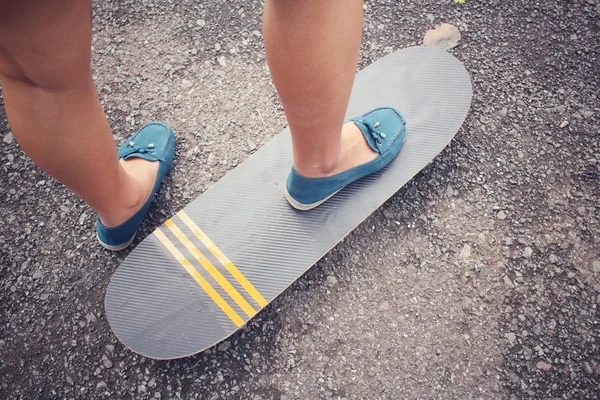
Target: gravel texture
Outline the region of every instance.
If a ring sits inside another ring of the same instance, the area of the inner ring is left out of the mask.
[[[241,331],[212,350],[181,360],[156,362],[135,355],[118,342],[102,315],[106,283],[126,254],[103,251],[94,238],[92,210],[30,163],[12,136],[0,103],[0,399],[422,399],[426,398],[587,399],[600,398],[600,98],[600,3],[596,0],[498,0],[455,2],[448,0],[367,1],[360,68],[394,50],[421,43],[426,32],[444,21],[457,27],[462,35],[459,44],[450,51],[466,64],[474,83],[473,110],[453,142],[440,156]],[[285,119],[268,72],[261,40],[261,2],[112,0],[95,3],[93,61],[96,83],[118,145],[143,123],[159,118],[171,124],[179,137],[175,164],[136,243],[285,127]]]

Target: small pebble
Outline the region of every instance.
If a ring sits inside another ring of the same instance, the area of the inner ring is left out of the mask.
[[[13,136],[12,132],[8,132],[8,133],[4,135],[3,140],[4,143],[8,144],[12,144],[14,136]]]
[[[84,224],[87,217],[87,215],[85,212],[81,214],[78,221],[79,225],[83,225]]]
[[[460,258],[467,259],[471,257],[471,248],[469,244],[464,244],[464,245],[460,253]]]
[[[563,105],[559,105],[561,106],[558,106],[546,109],[547,112],[563,113],[566,111],[566,107]]]
[[[505,275],[503,279],[504,282],[508,287],[513,288],[515,287],[514,283],[512,281],[509,277]]]
[[[197,146],[194,147],[189,149],[186,153],[186,159],[192,159],[196,153],[197,154],[199,151],[199,147]]]
[[[225,352],[231,348],[232,346],[232,345],[230,341],[226,341],[222,343],[217,347],[217,349],[218,351]]]
[[[566,121],[564,121],[560,124],[560,128],[562,129],[568,126],[569,122],[568,124],[568,121],[564,120]]]
[[[516,339],[516,335],[514,333],[510,332],[510,333],[505,334],[505,336],[511,345],[513,345],[515,343]]]
[[[539,370],[547,372],[552,368],[552,365],[544,362],[543,361],[539,361],[536,365],[536,368]]]
[[[589,110],[583,112],[583,117],[587,119],[592,117],[594,114],[594,112]]]
[[[112,368],[113,364],[106,356],[103,356],[103,358],[102,362],[105,368],[109,369]]]

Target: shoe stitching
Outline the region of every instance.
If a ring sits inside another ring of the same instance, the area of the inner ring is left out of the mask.
[[[154,123],[149,123],[145,125],[138,131],[127,141],[122,145],[122,146],[129,141],[135,141],[141,134],[144,129],[151,126],[159,126],[165,130],[166,132],[166,138],[160,151],[163,153],[166,153],[166,149],[169,143],[169,141],[171,137],[171,130],[162,124],[161,123],[153,122]],[[162,160],[158,160],[156,161],[160,161]]]
[[[380,107],[373,109],[362,116],[362,118],[366,118],[372,114],[378,111],[392,111],[397,115],[401,122],[400,126],[396,132],[391,138],[388,143],[388,148],[386,154],[390,151],[391,148],[401,131],[406,126],[406,122],[404,118],[398,111],[393,108],[383,106],[385,107]],[[364,124],[363,120],[357,120]],[[380,150],[379,154],[383,156]]]

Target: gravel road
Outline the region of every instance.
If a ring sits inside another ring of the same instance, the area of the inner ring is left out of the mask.
[[[442,21],[457,26],[463,39],[451,52],[467,65],[475,87],[471,113],[457,137],[441,155],[239,333],[208,352],[176,361],[154,361],[135,355],[118,342],[105,320],[103,303],[107,282],[127,252],[115,254],[102,250],[94,238],[94,214],[84,204],[32,164],[11,135],[0,96],[0,398],[5,399],[488,399],[600,399],[600,2],[596,0],[468,0],[462,5],[449,0],[367,0],[360,68],[396,49],[421,44],[425,33]],[[92,59],[96,84],[118,144],[149,119],[160,119],[171,123],[179,138],[175,165],[136,243],[279,132],[286,122],[266,66],[261,35],[261,3],[257,1],[96,0]]]

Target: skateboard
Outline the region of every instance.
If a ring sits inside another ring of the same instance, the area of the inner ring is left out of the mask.
[[[471,105],[472,87],[468,72],[456,57],[435,47],[415,46],[396,51],[377,60],[356,74],[346,117],[350,118],[380,106],[392,106],[404,115],[407,125],[407,136],[400,154],[384,169],[351,184],[320,206],[308,211],[299,211],[290,206],[284,195],[285,181],[292,165],[292,147],[289,129],[285,128],[262,147],[141,241],[124,260],[110,279],[105,298],[106,317],[113,332],[123,344],[134,352],[153,359],[175,359],[197,354],[217,344],[239,330],[424,168],[445,148],[462,126]]]

